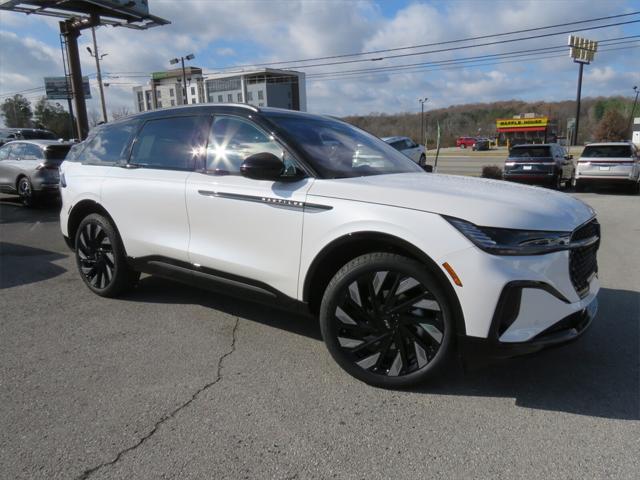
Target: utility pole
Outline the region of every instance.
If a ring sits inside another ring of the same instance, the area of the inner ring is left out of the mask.
[[[632,127],[635,110],[638,98],[638,94],[640,93],[640,88],[639,90],[638,86],[634,86],[633,89],[635,92],[635,97],[634,101],[629,120],[628,130],[631,138],[632,137],[633,137]]]
[[[426,134],[424,126],[424,103],[428,102],[428,97],[424,97],[426,98],[419,98],[418,101],[420,102],[421,106],[421,126],[420,137],[419,141],[420,141],[422,145],[424,145],[426,150]]]
[[[99,90],[100,95],[102,112],[103,116],[103,121],[106,123],[108,120],[105,101],[104,91],[103,87],[101,71],[100,63],[101,59],[109,54],[107,53],[99,55],[95,31],[95,27],[91,27],[92,34],[93,40],[93,53],[90,47],[86,47],[91,56],[95,58],[96,65],[97,79]]]
[[[594,58],[598,46],[598,42],[592,41],[571,35],[568,40],[568,44],[570,47],[570,56],[574,62],[579,64],[579,70],[577,91],[576,104],[576,112],[575,127],[573,133],[573,138],[570,145],[577,146],[578,142],[579,123],[580,119],[581,97],[581,93],[584,64],[589,64]]]

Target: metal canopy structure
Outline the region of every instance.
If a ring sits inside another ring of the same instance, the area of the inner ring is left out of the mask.
[[[60,33],[65,45],[71,91],[75,102],[77,138],[84,139],[88,132],[88,124],[85,99],[82,82],[82,75],[77,42],[82,30],[102,25],[107,25],[142,30],[157,26],[170,24],[168,20],[149,14],[148,0],[0,0],[0,9],[30,15],[40,15],[63,19],[60,23]]]

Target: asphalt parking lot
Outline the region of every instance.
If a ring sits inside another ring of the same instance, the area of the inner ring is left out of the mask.
[[[280,479],[501,478],[638,478],[640,457],[640,198],[606,192],[576,194],[598,210],[604,238],[599,256],[601,281],[600,310],[591,330],[576,343],[534,356],[512,360],[467,373],[453,362],[442,380],[410,391],[385,391],[359,383],[340,370],[324,348],[316,322],[306,317],[213,294],[152,277],[144,277],[136,290],[118,301],[95,296],[81,283],[72,257],[59,234],[57,207],[26,209],[6,195],[0,198],[0,477],[10,479],[276,478]]]

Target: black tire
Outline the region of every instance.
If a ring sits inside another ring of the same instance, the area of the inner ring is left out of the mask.
[[[418,165],[422,167],[424,167],[426,164],[426,158],[425,154],[421,154],[421,155],[419,159]]]
[[[24,176],[18,180],[17,187],[18,194],[23,204],[28,207],[34,206],[36,203],[36,196],[29,178]]]
[[[77,230],[75,238],[75,254],[77,266],[82,279],[89,289],[102,297],[116,297],[134,286],[138,281],[140,273],[131,269],[126,260],[126,254],[119,235],[109,220],[98,214],[90,214],[82,220]]]
[[[329,351],[338,364],[350,375],[368,384],[385,388],[402,388],[421,383],[441,370],[453,348],[454,322],[451,309],[444,293],[435,277],[420,263],[397,254],[377,252],[357,257],[342,267],[331,280],[324,294],[320,310],[320,324],[323,338]]]

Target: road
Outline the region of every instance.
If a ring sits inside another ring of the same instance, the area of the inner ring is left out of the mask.
[[[103,299],[90,293],[76,273],[74,261],[59,235],[56,208],[25,209],[7,197],[0,198],[0,477],[10,479],[203,479],[273,479],[570,478],[636,478],[640,467],[639,319],[640,315],[640,199],[606,192],[577,195],[598,210],[602,227],[600,311],[590,331],[575,344],[466,373],[453,362],[443,380],[408,391],[389,391],[373,388],[352,379],[333,362],[322,343],[317,323],[306,317],[213,294],[146,276],[135,291],[120,300]]]

